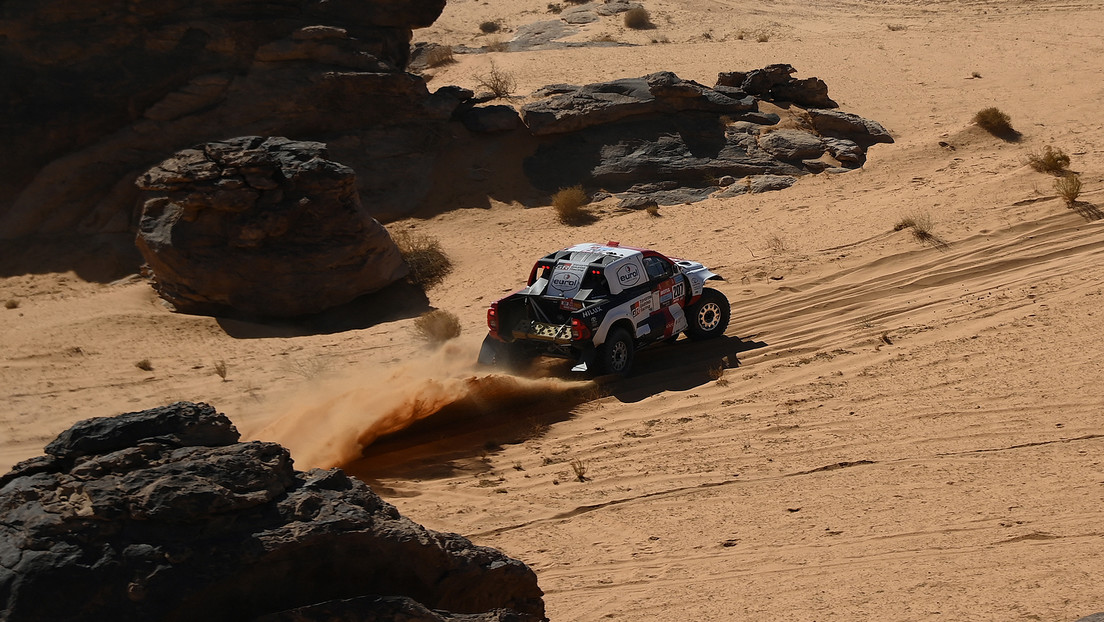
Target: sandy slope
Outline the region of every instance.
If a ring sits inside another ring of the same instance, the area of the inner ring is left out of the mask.
[[[352,436],[424,407],[430,395],[455,389],[475,396],[444,415],[370,447],[368,459],[350,466],[415,520],[501,548],[537,568],[552,620],[642,619],[753,620],[1070,620],[1104,609],[1099,570],[1104,538],[1099,518],[1104,486],[1104,373],[1096,360],[1104,349],[1104,223],[1092,213],[1103,204],[1104,5],[1087,2],[876,2],[750,4],[698,1],[647,3],[658,29],[626,33],[615,18],[586,26],[573,41],[608,36],[642,46],[460,56],[430,83],[471,85],[491,60],[519,77],[519,93],[552,82],[581,83],[666,69],[711,85],[717,72],[784,62],[826,80],[841,108],[881,121],[898,143],[876,146],[864,171],[804,179],[785,192],[663,208],[661,219],[600,206],[604,218],[583,229],[564,228],[544,209],[502,203],[399,224],[437,235],[459,267],[430,301],[461,316],[466,336],[442,352],[429,352],[414,339],[409,319],[327,336],[169,314],[141,281],[94,285],[65,274],[28,275],[0,281],[0,299],[19,299],[19,308],[0,311],[0,469],[31,455],[73,420],[189,399],[213,402],[252,436],[279,438],[320,464]],[[716,266],[735,311],[727,339],[699,345],[683,341],[642,353],[635,377],[579,391],[555,379],[529,381],[540,401],[517,404],[515,387],[467,382],[487,303],[516,287],[535,256],[572,242],[609,239],[654,247]],[[500,18],[508,30],[549,17],[545,2],[452,0],[440,21],[415,39],[478,46],[480,21]],[[1085,184],[1080,213],[1066,208],[1051,189],[1052,178],[1024,166],[1025,156],[1049,143],[1068,151]],[[968,123],[974,111],[997,104],[1025,135],[1020,143],[1001,142]],[[903,215],[927,213],[943,245],[924,244],[892,227]],[[725,355],[741,364],[716,381],[709,374]],[[572,459],[587,469],[585,483],[574,477]],[[228,365],[225,382],[213,372],[219,360]],[[769,32],[763,44],[741,33]]]

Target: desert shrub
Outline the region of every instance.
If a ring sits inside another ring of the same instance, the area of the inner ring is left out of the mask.
[[[760,43],[764,43],[770,41],[770,31],[759,31],[756,36],[756,41]]]
[[[651,217],[656,218],[663,216],[660,213],[658,205],[650,205],[645,208],[646,213]]]
[[[710,366],[708,372],[710,378],[715,382],[717,386],[724,387],[729,385],[729,380],[725,377],[726,367],[722,364]]]
[[[901,24],[887,24],[888,30],[895,32],[902,31],[906,30],[908,26]]]
[[[627,28],[639,30],[654,28],[649,12],[642,7],[636,7],[629,10],[624,13],[624,24]]]
[[[453,266],[451,261],[442,249],[439,240],[428,235],[404,230],[392,234],[392,238],[410,269],[410,280],[417,285],[427,290],[441,283],[452,270]]]
[[[995,107],[988,107],[976,113],[973,120],[976,124],[995,136],[1005,138],[1016,134],[1016,130],[1012,127],[1009,115]]]
[[[587,481],[586,474],[588,470],[587,465],[580,459],[576,457],[570,461],[570,465],[578,481],[583,482]]]
[[[479,26],[480,31],[485,34],[495,33],[499,31],[501,27],[497,21],[483,21]]]
[[[455,62],[452,46],[440,45],[432,48],[428,53],[426,57],[427,66],[432,67],[437,67]]]
[[[460,321],[456,315],[446,310],[438,309],[420,315],[415,319],[414,327],[418,335],[423,339],[432,344],[439,344],[459,336],[461,332]]]
[[[474,76],[478,87],[488,90],[497,98],[507,98],[511,96],[516,86],[516,82],[513,75],[498,68],[492,60],[488,73]]]
[[[563,5],[556,3],[549,3],[547,6],[547,10],[553,14],[560,14],[563,10]]]
[[[552,195],[552,204],[561,223],[575,226],[591,223],[595,218],[586,207],[589,202],[589,197],[581,186],[577,186],[561,189]]]
[[[1054,186],[1059,196],[1065,200],[1068,206],[1073,206],[1076,202],[1080,194],[1082,187],[1082,182],[1077,174],[1070,173],[1062,176],[1055,180]]]
[[[10,310],[18,308],[20,305],[20,300],[12,298],[14,299],[8,299],[5,303],[5,308]]]
[[[143,359],[134,363],[135,367],[144,371],[152,371],[153,367],[151,361],[148,359]]]
[[[942,246],[946,244],[933,233],[934,222],[930,215],[926,212],[922,212],[904,216],[894,225],[894,231],[901,231],[906,229],[910,229],[913,235],[918,241],[931,244],[937,246]]]
[[[1066,172],[1070,164],[1070,157],[1060,149],[1055,149],[1048,144],[1041,153],[1037,152],[1033,152],[1028,155],[1028,164],[1036,171],[1062,175]]]
[[[226,362],[221,360],[214,364],[214,371],[221,379],[225,381],[227,376],[228,370]]]

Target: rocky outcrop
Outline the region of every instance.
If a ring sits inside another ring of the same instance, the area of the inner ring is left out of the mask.
[[[380,289],[405,276],[408,269],[387,231],[362,208],[352,168],[327,159],[324,144],[276,138],[242,137],[184,149],[140,176],[137,184],[146,193],[136,241],[158,294],[182,312],[219,314],[231,310],[253,316],[291,317],[320,312]]]
[[[476,546],[461,536],[430,531],[404,518],[363,483],[337,470],[294,471],[288,450],[271,442],[238,442],[238,433],[227,418],[205,404],[181,403],[156,409],[78,423],[47,446],[45,456],[24,461],[0,479],[0,618],[10,622],[50,620],[235,620],[301,621],[312,620],[486,620],[536,622],[544,617],[542,594],[531,569],[493,549]]]
[[[709,88],[667,72],[583,86],[551,85],[533,94],[540,98],[522,107],[522,119],[538,142],[533,154],[524,160],[524,170],[532,185],[548,193],[577,184],[621,194],[622,205],[653,202],[662,205],[700,200],[730,185],[720,196],[787,188],[799,175],[856,168],[865,162],[866,148],[875,143],[893,141],[886,130],[875,122],[851,114],[817,107],[804,110],[800,106],[836,106],[827,96],[827,86],[817,78],[795,79],[790,65],[772,65],[762,69],[720,74],[717,87]],[[748,178],[747,184],[719,183],[725,177]],[[778,102],[775,113],[759,109],[762,102]]]
[[[529,131],[536,136],[569,133],[638,116],[701,111],[734,115],[756,110],[754,99],[750,97],[735,97],[680,78],[670,72],[659,72],[639,78],[622,79],[577,87],[562,85],[547,87],[551,96],[522,106],[521,116]]]
[[[397,184],[394,178],[426,166],[409,145],[430,143],[452,110],[431,97],[421,79],[405,73],[412,28],[431,25],[443,8],[446,0],[330,0],[326,2],[279,0],[246,6],[231,0],[200,0],[120,5],[106,0],[61,0],[52,3],[6,2],[0,24],[0,141],[5,147],[0,153],[0,236],[10,238],[36,233],[125,231],[133,225],[131,210],[137,195],[132,182],[145,169],[178,150],[200,142],[241,135],[275,135],[327,140],[345,136],[340,159],[358,167],[362,195],[408,200],[419,197],[417,183]]]

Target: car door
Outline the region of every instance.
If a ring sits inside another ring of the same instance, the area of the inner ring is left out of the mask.
[[[644,256],[643,261],[648,278],[652,296],[652,312],[648,319],[649,332],[652,339],[670,338],[677,335],[687,327],[685,312],[682,306],[686,298],[686,278],[669,259],[657,254]]]

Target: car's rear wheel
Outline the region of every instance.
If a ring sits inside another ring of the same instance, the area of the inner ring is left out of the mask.
[[[728,325],[730,317],[730,303],[722,293],[714,289],[704,288],[700,297],[688,310],[688,323],[687,334],[691,339],[700,340],[718,337],[723,334]]]
[[[618,328],[611,331],[605,342],[598,348],[600,372],[606,374],[627,375],[631,369],[634,357],[634,345],[632,337],[624,329]]]

